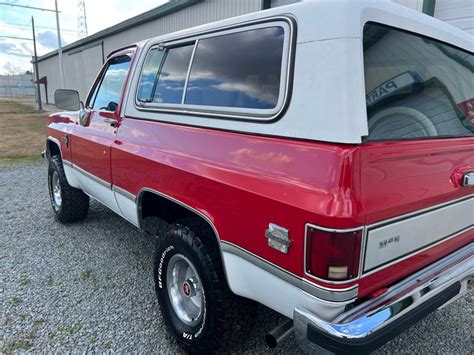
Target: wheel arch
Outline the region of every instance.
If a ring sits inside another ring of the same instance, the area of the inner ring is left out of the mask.
[[[179,200],[161,192],[150,188],[142,188],[137,195],[136,200],[138,223],[140,230],[146,231],[143,224],[144,218],[151,216],[159,217],[168,223],[174,223],[180,220],[191,218],[196,218],[209,227],[213,235],[210,242],[216,247],[221,259],[223,269],[227,284],[229,287],[228,275],[225,267],[220,235],[211,217],[195,208]]]
[[[50,157],[54,155],[60,155],[62,161],[63,158],[62,155],[61,147],[60,143],[58,139],[50,136],[46,139],[46,150],[49,158]]]

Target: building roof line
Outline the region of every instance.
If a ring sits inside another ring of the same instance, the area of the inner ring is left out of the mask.
[[[63,52],[67,52],[74,49],[94,43],[114,34],[124,31],[132,27],[152,21],[178,11],[186,7],[191,6],[203,1],[204,0],[170,0],[169,2],[138,15],[96,33],[90,36],[84,38],[62,47]],[[38,62],[39,62],[59,54],[57,49],[42,56],[38,57]]]

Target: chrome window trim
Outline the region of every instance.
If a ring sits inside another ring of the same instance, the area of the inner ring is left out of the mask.
[[[290,96],[291,80],[291,76],[293,65],[294,49],[296,40],[295,35],[295,26],[293,17],[280,15],[273,17],[260,19],[231,25],[216,29],[209,30],[201,33],[197,33],[181,39],[170,40],[165,42],[155,41],[149,46],[140,63],[137,67],[140,71],[138,80],[134,88],[134,107],[139,111],[174,113],[189,115],[205,116],[205,117],[268,122],[277,118],[286,108]],[[196,50],[199,40],[227,34],[237,33],[255,29],[272,27],[279,26],[284,29],[284,38],[280,79],[280,85],[278,101],[275,108],[269,109],[235,108],[222,106],[218,106],[175,104],[166,104],[146,103],[142,102],[137,99],[141,76],[143,71],[143,64],[152,48],[162,44],[166,47],[174,46],[194,41],[195,45],[186,79],[186,85],[184,89],[185,95],[194,57],[194,51]]]
[[[359,257],[359,261],[358,276],[354,278],[346,280],[340,281],[329,280],[317,277],[308,272],[306,266],[307,256],[307,244],[308,232],[309,228],[327,232],[338,233],[349,233],[353,232],[362,231],[361,242],[361,249],[364,242],[367,231],[364,226],[346,229],[340,229],[328,228],[309,223],[306,223],[305,226],[304,238],[303,259],[303,266],[304,274],[310,278],[318,281],[333,285],[342,285],[355,282],[359,279],[361,274],[362,254],[362,248]]]
[[[196,51],[200,39],[196,39],[192,53],[190,59],[187,71],[184,87],[181,101],[181,105],[184,105],[187,91],[188,84],[192,66],[193,64]]]

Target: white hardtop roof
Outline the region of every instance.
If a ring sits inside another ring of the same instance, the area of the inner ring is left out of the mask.
[[[474,37],[466,32],[435,18],[395,3],[389,0],[305,0],[300,2],[214,22],[167,34],[139,42],[140,47],[149,41],[157,41],[164,42],[180,37],[184,37],[229,26],[280,15],[292,15],[296,19],[298,31],[298,43],[310,41],[317,41],[341,38],[358,38],[362,37],[363,24],[372,21],[403,29],[433,38],[471,52],[474,52]]]
[[[159,120],[182,124],[275,136],[351,144],[359,144],[368,133],[368,129],[362,40],[364,25],[369,22],[374,22],[427,36],[468,51],[473,52],[474,48],[473,36],[434,18],[389,1],[356,1],[352,0],[322,1],[315,0],[279,7],[196,27],[150,39],[138,47],[147,49],[157,43],[164,43],[231,26],[284,15],[291,16],[296,22],[297,41],[291,98],[288,103],[286,112],[270,124],[254,121],[228,120],[202,116],[193,116],[191,121],[186,114],[160,113]],[[130,82],[124,114],[129,117],[141,117],[147,119],[157,119],[156,112],[139,110],[134,101],[143,56],[141,51],[139,62]],[[314,68],[324,68],[324,70],[314,70]]]

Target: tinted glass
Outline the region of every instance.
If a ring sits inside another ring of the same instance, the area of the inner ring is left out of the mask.
[[[165,52],[164,50],[159,50],[155,48],[151,50],[145,60],[139,86],[138,95],[138,100],[145,102],[150,102],[153,95],[153,90],[155,81],[159,71],[162,60],[164,56]]]
[[[158,103],[181,103],[185,83],[190,60],[194,45],[195,44],[168,49],[165,60],[159,75],[152,101]]]
[[[129,56],[125,55],[110,59],[106,72],[94,94],[92,108],[96,110],[101,110],[114,111],[118,105],[123,85],[129,69],[131,60]]]
[[[272,27],[236,33],[200,40],[195,54],[188,84],[185,102],[186,104],[260,109],[270,109],[276,106],[279,98],[280,82],[284,36],[284,30],[280,27]]]
[[[380,25],[369,24],[364,27],[364,51],[366,98],[369,128],[369,140],[413,139],[449,136],[472,136],[474,132],[474,66],[473,54],[449,46],[437,41]]]

